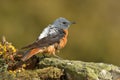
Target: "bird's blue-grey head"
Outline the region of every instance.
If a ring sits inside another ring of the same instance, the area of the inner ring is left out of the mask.
[[[62,29],[68,29],[71,24],[73,24],[73,23],[64,18],[60,17],[61,18],[56,19],[52,25],[54,25],[54,26],[59,28]]]

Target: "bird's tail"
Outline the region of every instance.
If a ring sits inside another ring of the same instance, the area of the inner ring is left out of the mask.
[[[32,57],[34,55],[38,53],[43,51],[43,50],[39,48],[34,48],[36,49],[33,49],[26,51],[24,56],[22,56],[24,57],[20,59],[23,61],[25,61]]]

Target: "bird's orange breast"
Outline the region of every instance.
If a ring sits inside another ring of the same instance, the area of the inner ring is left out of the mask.
[[[46,53],[50,53],[48,54],[54,53],[58,50],[55,49],[60,49],[64,47],[65,46],[67,42],[68,30],[64,30],[65,35],[63,36],[65,37],[61,38],[59,43],[56,43],[47,47],[46,48],[44,51]]]
[[[65,36],[60,40],[59,47],[62,48],[66,45],[67,42],[68,30],[64,30]]]

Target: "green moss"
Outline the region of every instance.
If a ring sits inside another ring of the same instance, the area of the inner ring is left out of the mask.
[[[98,79],[105,80],[112,80],[113,78],[117,78],[112,74],[115,73],[117,74],[114,74],[119,76],[120,75],[120,71],[119,67],[113,66],[115,65],[100,63],[87,62],[77,61],[63,60],[52,58],[45,58],[44,60],[40,61],[39,66],[43,65],[41,66],[45,67],[52,66],[57,66],[57,67],[65,70],[66,74],[68,74],[68,76],[72,77],[73,80],[87,80],[85,79],[90,80],[100,80]]]
[[[4,59],[0,59],[0,74],[2,72],[6,72],[8,67],[8,65],[6,64]]]
[[[13,70],[13,72],[5,72],[1,74],[3,75],[0,75],[0,79],[4,80],[2,79],[9,80],[19,80],[17,79],[24,80],[60,80],[60,77],[64,75],[63,72],[63,70],[53,67],[48,67],[46,68],[34,70],[26,70],[19,72],[15,72],[15,74]]]

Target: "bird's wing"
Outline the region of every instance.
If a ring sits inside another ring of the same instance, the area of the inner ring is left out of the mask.
[[[48,36],[49,35],[55,34],[57,29],[54,25],[47,25],[49,26],[45,28],[39,36],[38,38],[39,40],[43,38]]]
[[[49,35],[39,40],[39,39],[33,43],[29,45],[22,48],[22,49],[26,49],[28,48],[31,49],[36,48],[40,47],[38,48],[46,47],[55,43],[59,43],[60,39],[62,39],[65,35],[65,34],[64,30],[61,29],[59,30],[55,33],[51,35]]]
[[[49,26],[45,28],[39,36],[38,39],[41,39],[47,36],[48,33],[49,35],[49,31],[51,27],[51,25],[49,25]]]

